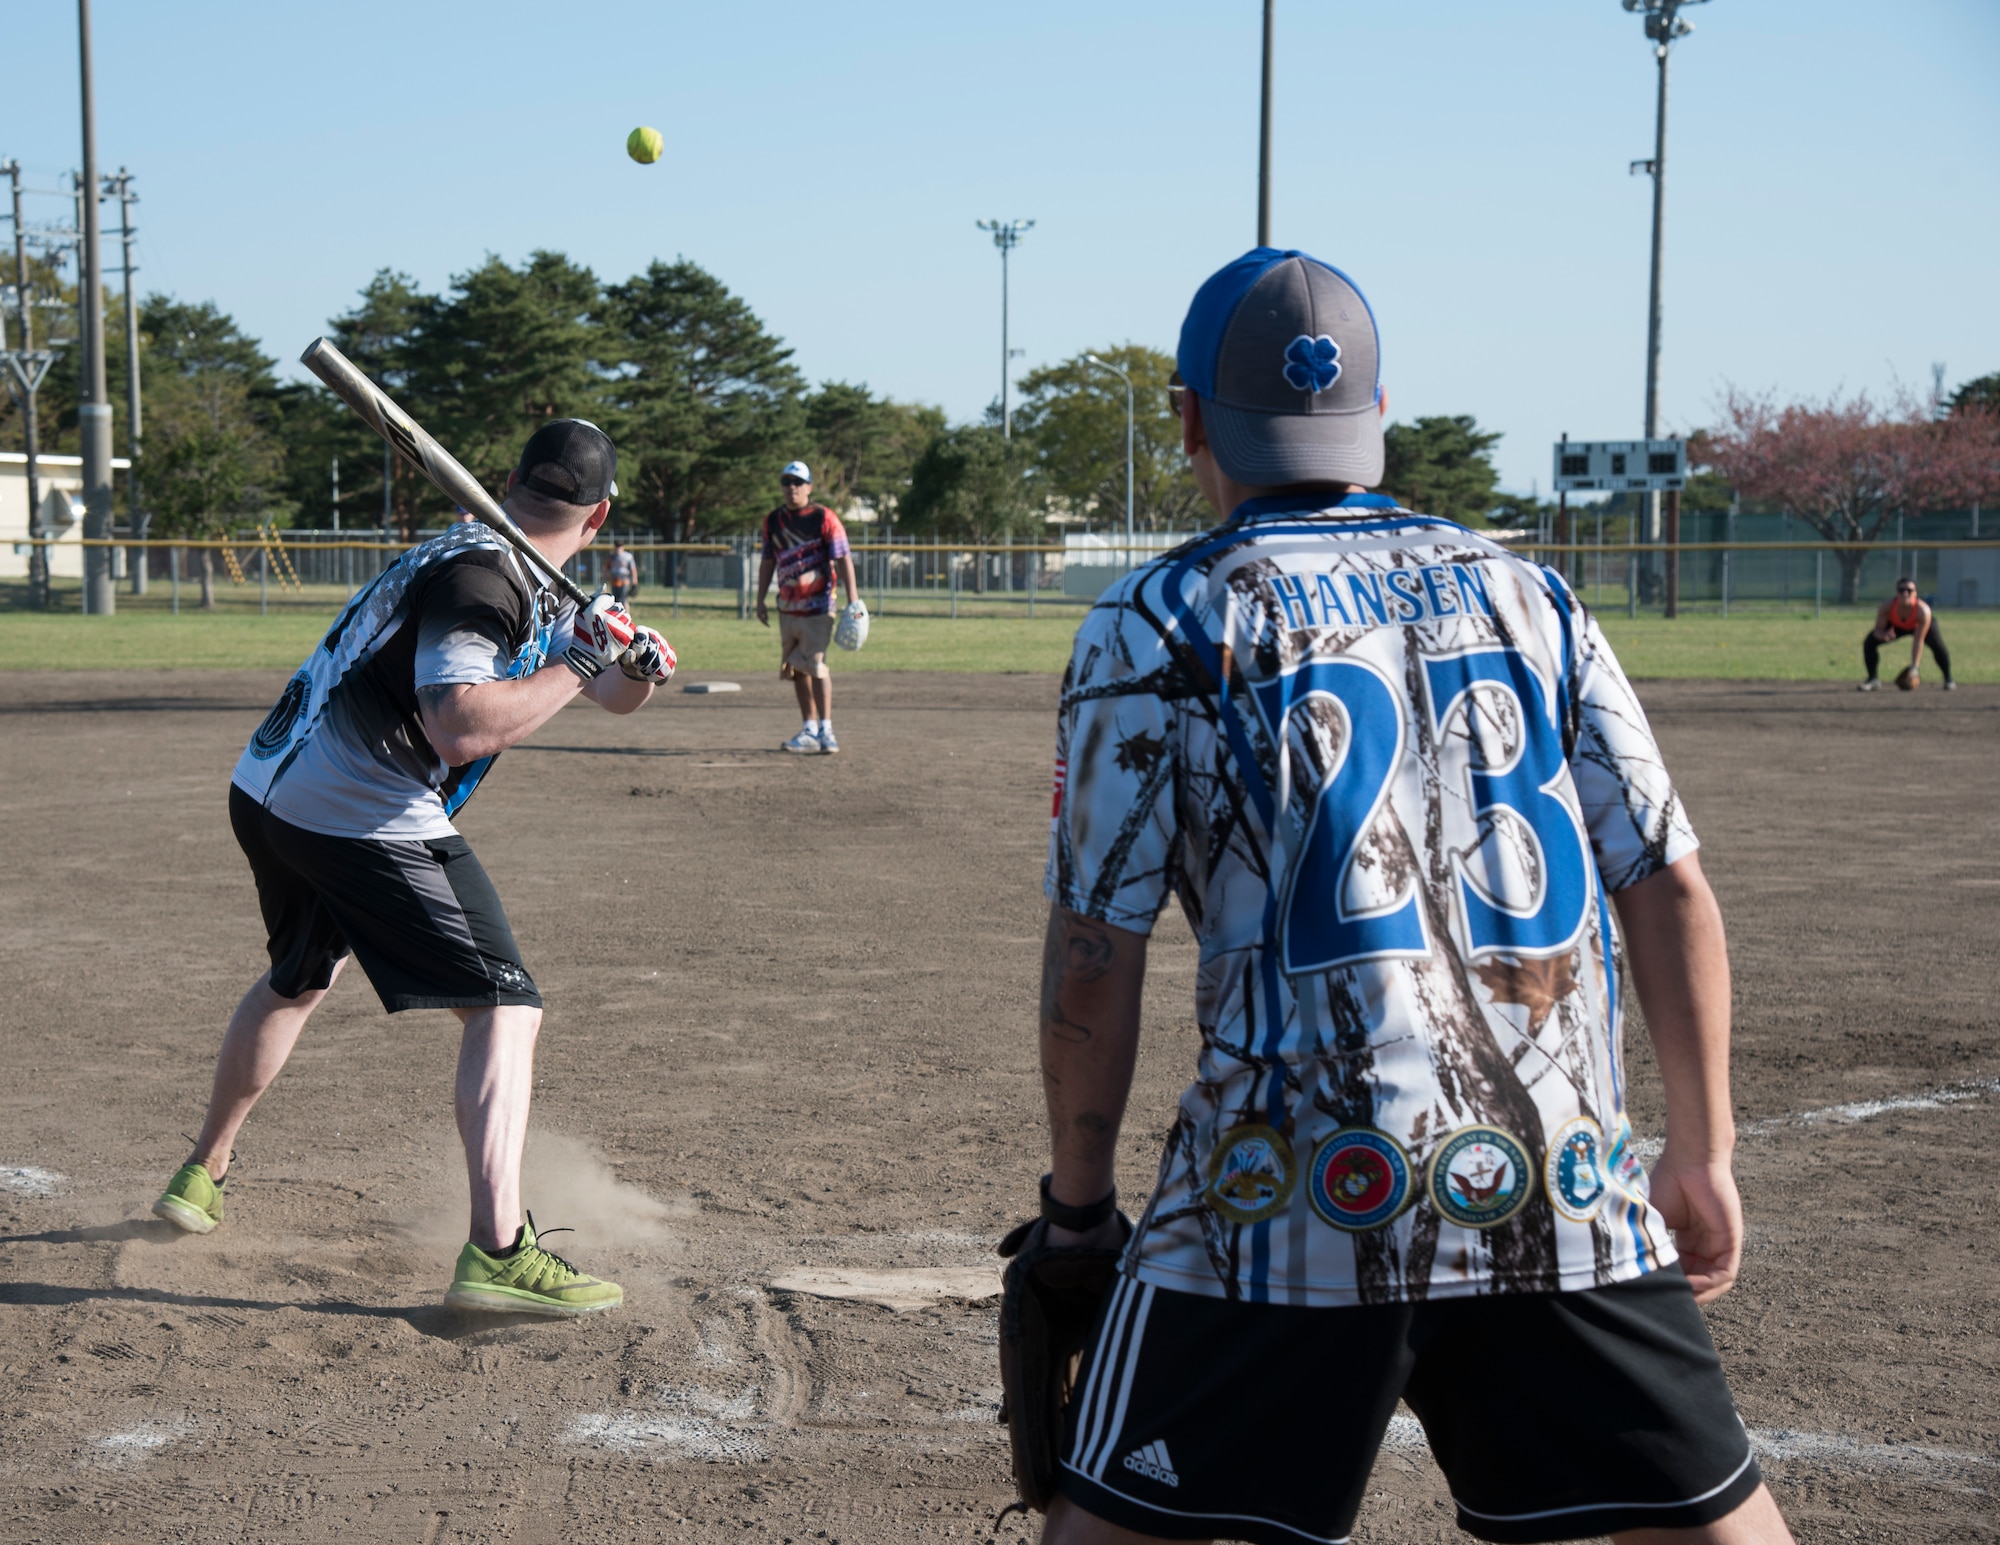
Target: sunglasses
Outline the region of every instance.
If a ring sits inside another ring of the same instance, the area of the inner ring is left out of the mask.
[[[1166,389],[1167,397],[1171,410],[1177,418],[1182,416],[1182,404],[1187,388],[1177,369],[1171,377]]]
[[[782,486],[789,488],[810,486],[801,479],[793,477],[782,477],[781,482]]]
[[[1900,594],[1912,594],[1916,593],[1916,586],[1898,586],[1896,591]]]

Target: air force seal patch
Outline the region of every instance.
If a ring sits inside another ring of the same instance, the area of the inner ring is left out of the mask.
[[[1599,1214],[1607,1193],[1604,1137],[1598,1124],[1587,1116],[1578,1116],[1563,1124],[1553,1137],[1545,1159],[1543,1181],[1546,1194],[1557,1213],[1572,1222],[1589,1223]]]
[[[1366,1127],[1342,1128],[1322,1140],[1315,1152],[1309,1173],[1308,1199],[1315,1213],[1330,1226],[1349,1232],[1363,1232],[1383,1227],[1402,1213],[1415,1197],[1411,1165],[1402,1147],[1385,1133]]]
[[[1238,1223],[1257,1223],[1278,1214],[1288,1202],[1296,1181],[1296,1165],[1290,1145],[1280,1133],[1265,1124],[1240,1124],[1222,1135],[1209,1160],[1208,1202],[1218,1213]]]
[[[1482,1229],[1494,1227],[1515,1216],[1531,1197],[1535,1180],[1533,1166],[1524,1147],[1511,1135],[1492,1126],[1472,1125],[1453,1133],[1434,1153],[1429,1169],[1428,1192],[1432,1204],[1443,1218],[1464,1228]]]

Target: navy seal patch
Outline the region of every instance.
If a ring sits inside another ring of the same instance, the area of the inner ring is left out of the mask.
[[[1346,1232],[1364,1232],[1387,1225],[1403,1212],[1414,1198],[1411,1164],[1401,1146],[1386,1134],[1368,1127],[1342,1128],[1321,1141],[1314,1154],[1308,1177],[1308,1199],[1315,1213],[1325,1222]]]
[[[1602,1129],[1590,1117],[1580,1115],[1561,1125],[1552,1139],[1544,1162],[1543,1185],[1552,1206],[1562,1217],[1577,1223],[1591,1223],[1601,1210],[1608,1188],[1605,1164],[1605,1147]]]
[[[1278,1214],[1288,1202],[1296,1181],[1296,1164],[1288,1141],[1268,1125],[1250,1123],[1236,1126],[1221,1137],[1211,1155],[1206,1196],[1211,1206],[1225,1217],[1240,1223],[1257,1223]]]
[[[1511,1135],[1492,1126],[1472,1125],[1451,1134],[1434,1153],[1429,1167],[1428,1192],[1432,1205],[1447,1220],[1462,1227],[1481,1229],[1495,1227],[1513,1217],[1532,1197],[1534,1169],[1525,1148]]]

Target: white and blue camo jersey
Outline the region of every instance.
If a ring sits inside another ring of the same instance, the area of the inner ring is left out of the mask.
[[[1229,524],[1135,572],[1106,593],[1080,627],[1062,693],[1047,895],[1062,908],[1144,934],[1174,891],[1198,941],[1199,1073],[1184,1095],[1126,1269],[1144,1283],[1206,1295],[1291,1304],[1341,1305],[1590,1288],[1640,1276],[1676,1259],[1633,1149],[1622,1084],[1615,936],[1607,899],[1698,846],[1636,698],[1595,623],[1558,576],[1453,523],[1406,512],[1377,494],[1246,503]]]
[[[496,758],[451,767],[428,742],[418,705],[418,689],[433,685],[474,684],[531,674],[547,662],[554,633],[569,609],[508,545],[482,524],[460,524],[401,556],[348,605],[287,687],[240,757],[232,781],[283,821],[325,835],[383,840],[424,840],[453,834],[452,817],[472,794]]]

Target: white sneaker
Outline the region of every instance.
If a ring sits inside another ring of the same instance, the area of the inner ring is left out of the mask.
[[[1877,679],[1872,677],[1859,684],[1857,690],[1864,692],[1871,692],[1879,690],[1880,684]]]
[[[819,750],[826,754],[834,754],[839,752],[839,744],[829,723],[822,726],[818,739]]]
[[[823,750],[821,738],[802,727],[800,731],[790,739],[782,743],[781,749],[789,753],[804,754],[818,754]]]
[[[1942,683],[1943,690],[1948,691],[1953,691],[1957,689],[1957,683],[1953,680],[1948,680]],[[829,745],[828,749],[832,749]]]

